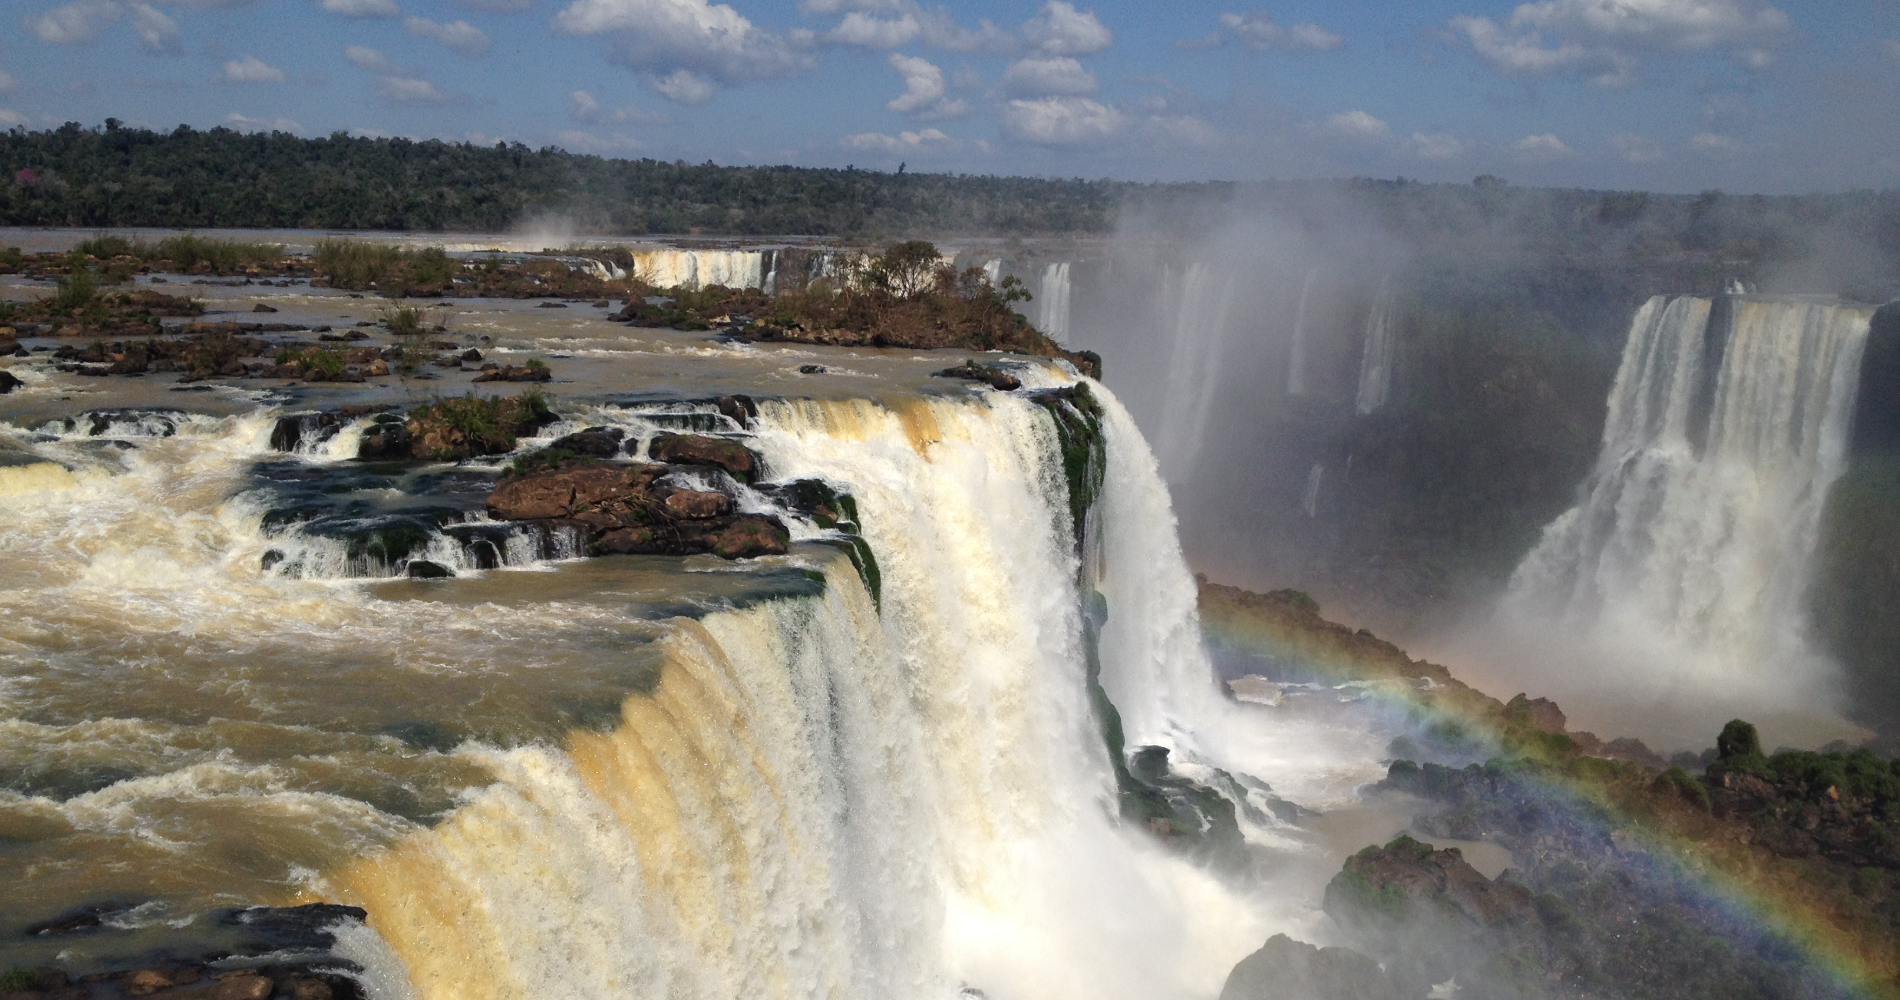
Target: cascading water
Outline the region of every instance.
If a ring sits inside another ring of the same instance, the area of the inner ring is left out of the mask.
[[[1391,278],[1389,274],[1381,280],[1369,314],[1355,400],[1355,411],[1361,415],[1371,414],[1384,405],[1389,395],[1394,353],[1396,349],[1392,320],[1392,293],[1390,287]]]
[[[755,250],[707,250],[666,248],[653,250],[638,250],[633,253],[636,276],[653,287],[679,286],[693,288],[709,285],[722,285],[734,288],[765,288],[765,262],[763,252]]]
[[[1046,265],[1043,273],[1039,297],[1038,328],[1046,335],[1059,341],[1066,341],[1069,336],[1071,305],[1070,263],[1065,261]]]
[[[1513,575],[1503,610],[1508,621],[1558,621],[1590,635],[1608,673],[1620,663],[1637,668],[1622,680],[1759,709],[1815,704],[1829,670],[1804,642],[1803,591],[1826,492],[1840,474],[1871,311],[1816,302],[1654,297],[1635,318],[1610,398],[1600,456],[1577,505],[1554,521]]]
[[[1158,443],[1175,481],[1188,482],[1193,475],[1200,445],[1205,439],[1222,372],[1224,344],[1235,291],[1236,275],[1224,270],[1218,274],[1206,261],[1186,264],[1178,287],[1170,288],[1162,300],[1172,305],[1172,341]]]
[[[1302,284],[1291,335],[1287,382],[1287,395],[1292,396],[1304,396],[1308,390],[1307,355],[1306,331],[1308,302],[1312,288],[1320,272],[1316,268],[1307,273]]]

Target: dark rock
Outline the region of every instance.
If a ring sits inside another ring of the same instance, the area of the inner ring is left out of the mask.
[[[479,361],[483,360],[481,353],[476,348],[469,348],[460,355],[460,360],[465,362],[472,361]]]
[[[261,302],[254,305],[252,312],[257,313],[275,313],[279,311],[278,309]]]
[[[751,419],[758,415],[758,408],[753,398],[748,395],[734,395],[714,397],[713,403],[720,413],[735,421],[742,428],[749,427]]]
[[[609,300],[605,299],[601,299],[592,303],[594,308],[609,308],[611,304]]]
[[[473,381],[478,383],[502,381],[513,382],[545,382],[551,380],[551,372],[547,367],[531,366],[485,366],[483,370]]]
[[[806,364],[799,367],[798,371],[803,374],[825,374],[828,370],[825,366],[814,364]]]
[[[565,303],[550,301],[541,301],[538,306],[540,308],[555,308],[564,309],[569,307]]]
[[[1020,381],[995,366],[985,364],[972,360],[968,360],[962,365],[932,373],[936,377],[953,378],[983,382],[1000,391],[1011,391],[1021,387]]]
[[[1270,938],[1263,947],[1238,963],[1229,976],[1220,995],[1220,1000],[1398,1000],[1403,996],[1373,959],[1350,949],[1335,947],[1320,948],[1280,935]]]
[[[0,396],[9,393],[25,384],[18,377],[7,371],[0,370]]]
[[[789,544],[789,535],[785,528],[774,520],[762,517],[751,516],[741,518],[728,528],[712,538],[711,551],[716,555],[728,559],[786,554]]]
[[[677,489],[667,494],[663,504],[668,513],[683,519],[705,519],[721,516],[730,512],[732,505],[730,499],[724,493],[683,489]]]
[[[653,438],[649,446],[649,455],[653,460],[673,464],[708,466],[721,468],[741,482],[751,482],[760,472],[760,463],[755,455],[736,441],[699,435],[661,434]]]
[[[570,452],[574,454],[602,458],[611,458],[621,450],[624,432],[617,428],[589,428],[582,431],[559,438],[549,444],[549,450]]]
[[[455,575],[452,570],[435,562],[424,560],[411,560],[405,568],[405,575],[412,579],[435,579],[450,578]]]
[[[379,420],[366,429],[361,439],[358,454],[358,459],[410,458],[412,447],[412,439],[406,424],[401,420],[393,419]]]
[[[486,502],[490,513],[499,518],[513,520],[568,518],[587,513],[607,514],[615,526],[643,523],[651,518],[659,506],[646,489],[667,470],[656,465],[593,465],[514,477],[499,483]]]
[[[79,907],[46,921],[30,925],[24,929],[24,934],[29,937],[57,936],[91,931],[101,927],[106,918],[132,909],[132,904],[112,903],[103,903]]]

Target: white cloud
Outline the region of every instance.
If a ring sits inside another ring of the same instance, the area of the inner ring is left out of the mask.
[[[1362,110],[1355,110],[1331,116],[1324,124],[1325,131],[1337,137],[1358,141],[1382,140],[1391,134],[1387,123]]]
[[[391,74],[398,72],[398,68],[386,55],[377,49],[358,45],[353,45],[346,48],[345,53],[347,59],[358,68],[369,72]]]
[[[19,113],[10,109],[0,108],[0,124],[11,126],[17,126],[26,124],[26,119]]]
[[[514,13],[527,10],[533,7],[535,0],[457,0],[462,6],[494,13]]]
[[[1076,145],[1103,140],[1121,131],[1126,125],[1125,115],[1117,109],[1084,97],[1053,97],[1037,100],[1012,99],[1002,110],[1003,127],[1011,136],[1035,143],[1053,145]]]
[[[1455,159],[1463,155],[1467,147],[1464,142],[1449,134],[1432,134],[1414,133],[1406,144],[1413,155],[1421,159],[1436,161],[1442,161]]]
[[[943,7],[927,8],[915,0],[855,0],[851,2],[825,2],[800,4],[805,13],[830,14],[846,11],[842,21],[819,37],[828,42],[879,49],[889,49],[915,42],[956,51],[1003,50],[1014,46],[1014,39],[988,20],[980,20],[975,30],[959,27]]]
[[[411,34],[432,39],[453,50],[466,55],[480,55],[489,51],[491,44],[489,37],[483,32],[466,21],[440,23],[424,18],[411,16],[404,20],[405,29]]]
[[[905,92],[887,103],[886,108],[918,120],[936,120],[959,117],[969,112],[969,104],[964,100],[947,98],[944,76],[939,67],[920,57],[911,57],[893,52],[888,59],[889,64],[904,77],[906,88]]]
[[[683,104],[693,105],[705,103],[715,95],[716,89],[712,83],[684,68],[662,77],[656,77],[653,81],[654,88],[665,97]]]
[[[1740,150],[1740,145],[1733,138],[1716,133],[1705,132],[1694,135],[1689,141],[1690,148],[1698,153],[1717,156],[1730,154]]]
[[[597,99],[588,91],[576,90],[567,95],[574,107],[572,115],[576,120],[585,122],[606,121],[652,126],[671,124],[671,119],[667,116],[631,105],[605,110]]]
[[[1571,155],[1571,149],[1554,134],[1529,135],[1512,144],[1512,148],[1518,152],[1522,158],[1533,160],[1550,160]]]
[[[643,145],[633,137],[618,133],[602,136],[579,130],[564,130],[553,133],[553,137],[558,145],[572,152],[601,154],[637,151]]]
[[[1048,0],[1039,16],[1024,23],[1021,34],[1025,42],[1044,54],[1056,56],[1088,55],[1106,50],[1113,42],[1113,32],[1099,21],[1092,10],[1079,11],[1065,0]]]
[[[846,148],[864,151],[899,153],[914,152],[928,148],[957,148],[962,144],[934,127],[917,131],[904,131],[895,136],[878,133],[862,133],[848,136],[841,142]]]
[[[74,0],[45,11],[36,18],[29,19],[29,26],[41,41],[56,44],[71,45],[93,43],[107,26],[126,18],[146,49],[159,52],[176,52],[179,46],[179,28],[175,21],[149,3],[123,0]]]
[[[1274,23],[1266,12],[1256,10],[1243,13],[1223,13],[1219,18],[1220,26],[1233,34],[1242,44],[1257,51],[1268,51],[1277,49],[1295,51],[1317,51],[1338,48],[1344,43],[1341,36],[1316,24],[1306,23],[1284,28]],[[1217,33],[1208,37],[1215,44],[1219,44],[1220,39]],[[1210,47],[1202,44],[1191,43],[1181,47]]]
[[[1665,159],[1666,154],[1661,144],[1646,136],[1632,133],[1622,133],[1610,137],[1610,145],[1624,162],[1639,165],[1659,162]]]
[[[1003,75],[1002,82],[1010,95],[1032,97],[1059,95],[1074,96],[1094,95],[1100,89],[1096,77],[1075,59],[1068,57],[1030,56],[1012,63]]]
[[[1503,73],[1540,75],[1574,71],[1589,75],[1601,86],[1627,86],[1635,81],[1640,60],[1652,55],[1709,51],[1726,51],[1751,68],[1764,68],[1773,60],[1771,49],[1790,40],[1793,26],[1785,13],[1761,0],[1543,0],[1519,5],[1502,25],[1486,17],[1459,16],[1450,22],[1451,31],[1464,38],[1478,55]]]
[[[278,131],[294,133],[303,133],[304,125],[285,117],[249,117],[233,111],[225,117],[225,121],[240,131]]]
[[[229,82],[249,83],[283,83],[287,78],[283,70],[265,63],[254,56],[247,54],[243,59],[225,62],[223,69],[223,78]]]
[[[815,65],[807,51],[809,32],[783,38],[754,24],[728,5],[699,0],[575,0],[554,17],[553,28],[564,34],[605,36],[611,59],[647,75],[657,91],[681,103],[700,103],[711,98],[717,86],[787,75]]]
[[[329,12],[351,17],[378,18],[390,18],[399,16],[401,12],[394,0],[317,0],[321,7]]]
[[[462,100],[461,96],[441,90],[431,82],[423,79],[397,76],[384,76],[379,78],[376,90],[377,95],[394,102],[403,103],[439,104],[455,103]]]

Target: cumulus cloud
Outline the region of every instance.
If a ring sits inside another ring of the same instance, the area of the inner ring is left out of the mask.
[[[1387,123],[1361,109],[1334,115],[1327,119],[1323,127],[1326,132],[1336,137],[1358,141],[1366,141],[1384,139],[1390,135],[1390,129]]]
[[[239,131],[278,131],[294,133],[304,132],[304,126],[297,121],[283,117],[249,117],[233,111],[224,120]]]
[[[1721,51],[1758,70],[1773,61],[1773,49],[1792,39],[1792,23],[1785,13],[1762,0],[1543,0],[1519,5],[1501,25],[1488,17],[1458,16],[1450,22],[1451,31],[1468,43],[1478,56],[1504,74],[1546,75],[1562,72],[1581,72],[1603,86],[1626,86],[1634,82],[1641,59],[1660,54]]]
[[[1432,134],[1414,133],[1405,144],[1412,154],[1421,159],[1433,161],[1443,161],[1455,159],[1463,155],[1467,147],[1464,142],[1449,134]]]
[[[947,98],[944,76],[941,68],[920,57],[911,57],[898,53],[891,53],[888,63],[903,76],[906,87],[905,92],[887,103],[886,108],[917,120],[937,120],[959,117],[969,112],[969,104],[964,100]]]
[[[610,58],[627,67],[646,74],[657,91],[673,100],[691,104],[709,100],[718,86],[787,75],[813,66],[812,56],[786,38],[757,26],[728,5],[699,0],[575,0],[554,17],[553,29],[569,35],[600,35],[608,42]]]
[[[379,78],[375,94],[395,103],[446,104],[460,102],[462,96],[441,90],[431,82],[423,79],[398,76],[384,76]]]
[[[514,13],[528,10],[534,6],[534,0],[457,0],[462,6],[494,13]]]
[[[1028,97],[1055,96],[1087,96],[1095,94],[1099,89],[1097,78],[1074,58],[1063,56],[1031,56],[1010,64],[1001,81],[1010,95]]]
[[[92,43],[109,26],[125,19],[146,49],[158,52],[176,52],[179,48],[179,29],[176,22],[151,4],[134,0],[74,0],[45,11],[27,23],[39,40],[53,44],[72,45]]]
[[[1553,133],[1526,136],[1512,144],[1512,148],[1524,159],[1544,161],[1571,155],[1571,149]]]
[[[223,69],[223,78],[231,82],[260,84],[275,83],[283,83],[287,78],[283,70],[265,63],[253,55],[246,55],[243,59],[225,62]]]
[[[879,49],[888,49],[916,42],[955,51],[1004,50],[1015,43],[1010,35],[988,20],[980,20],[976,29],[966,29],[956,24],[949,12],[942,7],[926,8],[915,0],[880,0],[872,3],[822,5],[803,5],[806,11],[812,13],[834,13],[848,6],[853,7],[836,26],[821,37],[828,42]]]
[[[1666,155],[1662,145],[1649,137],[1632,133],[1622,133],[1612,136],[1609,141],[1612,148],[1624,162],[1637,165],[1654,163],[1662,161]]]
[[[1219,18],[1220,27],[1231,33],[1240,43],[1256,51],[1284,50],[1293,51],[1317,51],[1335,49],[1344,44],[1341,36],[1317,24],[1305,23],[1286,28],[1274,23],[1265,11],[1256,10],[1243,13],[1223,13]],[[1197,42],[1177,43],[1182,48],[1212,47],[1221,43],[1223,37],[1217,32]]]
[[[1710,132],[1695,134],[1689,141],[1690,148],[1698,153],[1706,155],[1725,155],[1739,151],[1740,145],[1730,137]]]
[[[573,107],[572,116],[579,121],[586,122],[603,121],[652,126],[670,124],[672,120],[668,116],[631,105],[606,110],[590,92],[583,90],[576,90],[567,95]]]
[[[489,37],[483,32],[466,21],[440,23],[424,18],[411,16],[405,19],[404,26],[410,34],[435,40],[446,47],[466,55],[481,55],[489,51],[491,44]]]
[[[327,11],[349,17],[374,18],[391,18],[399,16],[401,12],[394,0],[317,0],[320,6]]]
[[[553,133],[553,137],[558,145],[572,152],[602,154],[617,152],[631,152],[639,149],[643,146],[638,140],[630,136],[618,133],[602,136],[579,130],[564,130]]]
[[[846,148],[864,151],[895,153],[914,152],[928,148],[959,148],[961,143],[936,128],[927,128],[919,131],[904,131],[895,136],[878,133],[862,133],[848,136],[841,142]]]
[[[357,68],[374,73],[392,74],[398,72],[398,68],[382,51],[365,46],[353,45],[347,47],[345,51],[346,58]]]
[[[1120,132],[1126,126],[1126,116],[1119,110],[1086,97],[1051,97],[1036,100],[1018,99],[1009,101],[1002,110],[1002,121],[1005,132],[1018,139],[1033,143],[1049,145],[1079,145],[1104,140]]]
[[[1048,0],[1039,16],[1024,23],[1021,33],[1023,40],[1039,52],[1055,56],[1073,56],[1093,54],[1107,49],[1113,42],[1113,32],[1100,22],[1092,10],[1079,11],[1067,0]]]

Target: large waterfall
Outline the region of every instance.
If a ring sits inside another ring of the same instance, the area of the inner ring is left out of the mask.
[[[1179,269],[1168,267],[1161,301],[1165,319],[1171,320],[1172,349],[1168,354],[1167,380],[1157,442],[1169,472],[1180,482],[1192,478],[1200,446],[1204,442],[1220,388],[1228,323],[1235,293],[1236,277],[1230,270],[1218,269],[1206,262],[1192,262]]]
[[[1044,334],[1058,341],[1067,341],[1069,334],[1071,307],[1071,264],[1065,261],[1046,264],[1041,282],[1037,325]]]
[[[1512,578],[1505,611],[1534,620],[1556,620],[1589,634],[1607,672],[1621,658],[1629,681],[1743,706],[1813,701],[1826,668],[1806,647],[1801,603],[1827,489],[1841,473],[1870,311],[1815,302],[1730,297],[1718,299],[1656,297],[1636,315],[1610,397],[1601,451],[1577,505],[1554,521]]]

